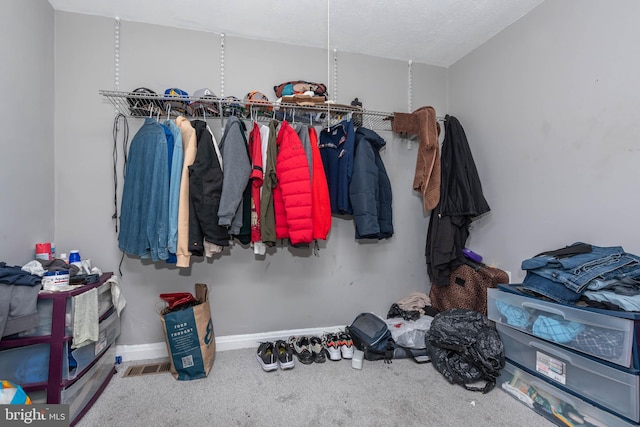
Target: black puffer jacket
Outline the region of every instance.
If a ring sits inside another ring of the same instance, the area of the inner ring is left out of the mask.
[[[366,128],[360,127],[355,131],[355,148],[353,172],[349,187],[349,195],[353,210],[353,214],[356,230],[356,239],[383,239],[391,237],[394,232],[392,220],[392,193],[391,184],[379,152],[387,143],[375,132]]]

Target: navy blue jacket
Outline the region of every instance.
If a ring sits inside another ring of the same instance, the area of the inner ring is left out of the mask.
[[[325,128],[320,132],[319,143],[319,147],[328,187],[332,214],[339,215],[349,215],[353,213],[349,197],[349,185],[353,173],[354,151],[355,138],[354,127],[352,120],[344,120],[329,129]]]
[[[390,181],[379,153],[386,143],[378,134],[371,130],[359,126],[355,133],[355,149],[353,171],[349,187],[349,193],[356,230],[355,239],[383,239],[391,237],[394,233],[392,221],[392,191]]]

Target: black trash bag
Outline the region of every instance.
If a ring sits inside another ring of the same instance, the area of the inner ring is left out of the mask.
[[[468,390],[486,393],[494,388],[501,369],[505,366],[504,346],[496,329],[486,316],[473,310],[455,308],[439,313],[435,316],[425,337],[427,351],[435,368],[452,384],[458,384],[463,386]],[[478,382],[485,382],[484,386],[469,385]]]

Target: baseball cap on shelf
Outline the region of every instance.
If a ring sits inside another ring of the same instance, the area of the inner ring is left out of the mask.
[[[176,113],[192,115],[191,109],[189,106],[190,101],[188,93],[178,88],[167,88],[164,93],[164,108],[166,112],[170,109]]]
[[[216,116],[220,115],[218,103],[217,102],[218,98],[211,90],[207,88],[195,90],[192,96],[193,101],[190,104],[194,116],[203,116],[207,115]]]
[[[245,103],[245,108],[249,108],[252,106],[257,107],[260,109],[268,111],[272,111],[273,108],[269,100],[266,95],[261,92],[257,91],[251,91],[246,95],[244,99]],[[265,104],[265,106],[257,105],[255,104]]]
[[[162,110],[162,104],[158,99],[158,94],[152,90],[144,87],[139,87],[130,92],[127,98],[131,115],[136,116],[147,116],[151,114],[159,114]]]
[[[232,96],[226,96],[223,101],[223,113],[224,117],[234,116],[243,117],[245,110],[242,101],[236,97]]]

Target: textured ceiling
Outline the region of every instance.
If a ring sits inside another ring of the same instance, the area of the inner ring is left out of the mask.
[[[448,67],[539,5],[544,0],[278,0],[48,0],[56,10],[118,18],[124,21],[132,21],[204,31],[304,46],[335,49],[342,51]]]

